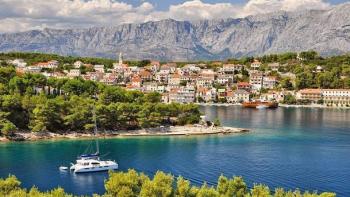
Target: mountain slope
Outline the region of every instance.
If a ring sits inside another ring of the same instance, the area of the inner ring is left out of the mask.
[[[346,3],[327,10],[317,10],[294,12],[281,12],[252,16],[240,19],[207,20],[194,22],[182,21],[176,21],[171,19],[154,22],[148,22],[140,24],[128,24],[112,27],[95,27],[87,29],[79,29],[57,30],[53,29],[35,30],[26,32],[0,35],[0,51],[36,51],[54,53],[65,55],[94,56],[105,57],[115,57],[115,52],[123,52],[128,59],[190,60],[209,59],[220,59],[289,51],[317,50],[323,55],[332,55],[345,53],[350,51],[350,3]]]

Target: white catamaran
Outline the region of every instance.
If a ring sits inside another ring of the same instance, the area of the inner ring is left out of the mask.
[[[79,156],[76,161],[76,164],[71,164],[70,170],[75,172],[73,173],[93,172],[105,171],[118,169],[118,165],[115,161],[107,160],[100,160],[99,146],[98,139],[97,137],[96,140],[96,152],[92,154],[84,154]],[[97,133],[97,128],[95,110],[93,111],[94,125],[94,134],[96,137]]]

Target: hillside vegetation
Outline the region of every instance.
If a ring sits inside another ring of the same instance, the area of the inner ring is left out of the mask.
[[[180,125],[197,123],[200,119],[200,113],[197,105],[189,104],[165,104],[160,102],[161,98],[160,94],[156,93],[144,94],[138,91],[128,91],[116,86],[109,86],[91,81],[85,81],[80,78],[72,79],[63,79],[47,78],[39,74],[31,74],[17,75],[14,68],[8,67],[0,67],[0,130],[2,135],[9,136],[14,135],[16,130],[23,130],[35,132],[63,132],[74,131],[79,132],[92,131],[93,127],[93,110],[95,110],[98,122],[98,127],[102,130],[119,130],[123,129],[132,130],[132,129],[153,127],[161,125]]]
[[[200,186],[195,186],[181,176],[176,178],[172,175],[159,171],[151,178],[142,173],[139,173],[134,170],[129,170],[126,172],[110,172],[109,177],[105,182],[105,194],[101,195],[94,195],[94,197],[134,197],[138,196],[143,197],[233,197],[231,196],[238,197],[335,197],[337,194],[327,192],[321,193],[296,190],[285,190],[282,188],[277,188],[272,191],[268,186],[261,184],[255,184],[250,190],[247,186],[242,177],[235,177],[229,178],[222,175],[218,178],[216,186],[210,186],[205,183]],[[23,189],[20,186],[20,181],[14,176],[10,176],[5,179],[0,179],[0,196],[15,197],[73,197],[74,195],[65,193],[65,192],[62,188],[58,188],[45,192],[40,192],[35,186],[29,190]]]

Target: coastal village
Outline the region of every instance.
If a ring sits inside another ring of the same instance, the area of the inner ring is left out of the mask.
[[[138,90],[145,93],[156,92],[162,94],[162,102],[167,103],[202,103],[211,104],[215,103],[230,104],[238,104],[252,100],[275,101],[279,103],[285,103],[286,97],[295,99],[298,104],[328,107],[350,107],[350,89],[323,89],[319,88],[309,89],[289,90],[281,86],[281,81],[286,78],[290,80],[288,83],[292,83],[296,76],[290,72],[283,72],[285,65],[278,62],[264,64],[255,58],[247,65],[219,62],[215,62],[218,66],[214,68],[209,67],[204,63],[192,63],[186,64],[180,67],[174,62],[161,63],[160,61],[151,61],[144,67],[131,66],[124,62],[122,54],[120,52],[112,68],[107,68],[106,65],[96,64],[94,65],[86,62],[76,61],[72,64],[69,70],[56,71],[60,64],[60,62],[54,59],[48,61],[29,64],[22,59],[16,59],[6,60],[7,63],[16,66],[16,73],[38,73],[50,78],[75,78],[79,77],[85,80],[90,80],[103,83],[107,85],[114,85],[122,87],[128,90]],[[316,66],[313,72],[318,73],[324,72],[323,66]],[[43,89],[36,87],[38,93]],[[297,58],[302,60],[299,54]]]

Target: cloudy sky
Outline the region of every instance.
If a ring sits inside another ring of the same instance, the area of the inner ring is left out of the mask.
[[[54,28],[76,28],[96,26],[116,25],[124,23],[144,22],[152,20],[154,21],[169,18],[180,20],[214,19],[232,17],[242,17],[255,14],[271,12],[279,10],[291,11],[303,9],[326,9],[337,4],[347,2],[350,0],[0,0],[0,33],[17,32],[25,31],[33,29]]]

